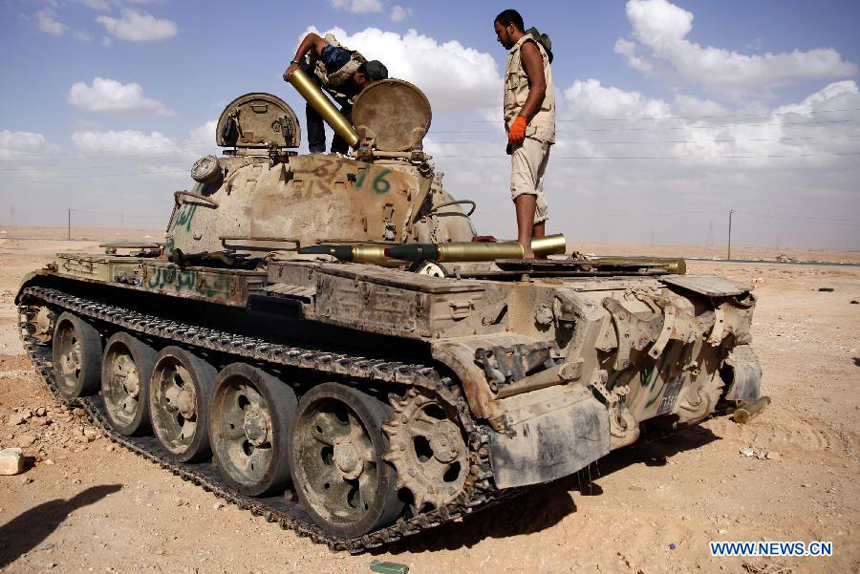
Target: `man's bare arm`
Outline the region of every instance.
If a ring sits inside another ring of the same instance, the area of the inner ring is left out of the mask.
[[[300,44],[294,57],[292,62],[300,62],[310,51],[311,57],[311,66],[315,63],[322,50],[328,43],[322,37],[312,32],[307,34]],[[285,71],[283,77],[285,81],[289,81],[292,74],[298,67],[298,64],[291,63]]]
[[[546,90],[546,80],[544,76],[542,57],[538,48],[533,41],[525,41],[521,48],[521,61],[526,74],[528,78],[529,88],[529,94],[519,114],[530,120],[539,110],[544,99]]]

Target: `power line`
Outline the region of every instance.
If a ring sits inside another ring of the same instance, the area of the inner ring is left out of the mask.
[[[737,210],[737,213],[755,217],[761,217],[771,219],[789,221],[800,223],[827,225],[832,225],[848,227],[860,227],[860,223],[855,223],[851,220],[843,219],[808,216],[776,214],[772,214],[756,212],[752,212]]]
[[[144,172],[133,172],[106,174],[61,175],[51,176],[48,175],[35,177],[20,176],[4,177],[3,180],[20,180],[24,179],[31,180],[77,179],[111,177],[149,176],[177,176],[181,174],[186,175],[188,174],[187,170],[166,172],[154,172],[150,171]]]
[[[820,136],[792,137],[768,138],[732,138],[710,139],[686,140],[631,140],[623,141],[577,140],[592,144],[641,144],[664,143],[726,143],[749,142],[765,142],[798,141],[849,138],[859,138],[860,134],[844,134],[840,135]],[[426,146],[448,144],[468,144],[473,145],[477,143],[488,143],[484,141],[427,141]]]
[[[122,162],[117,164],[105,165],[98,165],[94,166],[88,165],[80,166],[62,167],[62,171],[77,170],[100,169],[114,169],[122,167]],[[186,165],[189,163],[185,160],[177,160],[175,161],[161,162],[157,164],[148,164],[154,167],[164,166],[179,165],[179,164]],[[31,171],[33,166],[28,167],[6,168],[0,168],[0,171],[4,171],[13,172],[17,171],[22,172]]]
[[[608,144],[617,144],[640,145],[659,143],[681,144],[714,143],[762,142],[770,142],[804,140],[815,140],[839,138],[858,138],[860,134],[849,134],[851,135],[796,138],[779,138],[775,139],[761,138],[744,138],[697,140],[641,140],[619,141],[592,141],[586,140],[586,143],[603,145]],[[63,167],[63,171],[76,170],[116,169],[123,166],[122,162],[106,165],[88,165]],[[484,142],[464,141],[443,141],[441,142],[428,142],[427,146],[437,145],[474,144]],[[0,172],[27,172],[32,170],[33,166],[27,167],[0,167]],[[148,164],[156,167],[188,164],[187,160],[177,160],[161,162],[157,164]],[[605,158],[609,159],[646,159],[644,158]],[[727,156],[738,160],[740,156]],[[764,157],[783,157],[781,156],[760,156]],[[440,157],[454,157],[452,156],[436,156]],[[666,157],[657,159],[670,159]],[[145,157],[140,160],[145,161]]]
[[[839,157],[860,155],[859,152],[822,152],[799,154],[726,155],[700,156],[693,155],[673,156],[562,156],[555,158],[559,160],[584,161],[650,161],[709,160],[722,159],[735,160],[776,159],[792,159],[829,156]],[[71,179],[143,176],[175,176],[181,173],[186,175],[187,170],[163,171],[162,172],[144,171],[106,174],[48,175],[32,174],[32,176],[13,176],[3,178],[7,180],[19,180],[24,179],[33,180]],[[508,159],[507,155],[489,156],[480,156],[461,154],[433,155],[432,157],[449,159],[458,158],[499,160]],[[7,171],[28,171],[25,169],[11,168]],[[167,166],[169,164],[157,164],[149,167]],[[104,169],[109,169],[117,166],[100,166]],[[89,169],[84,166],[80,169]]]
[[[49,158],[53,161],[64,161],[84,159],[95,157],[100,158],[107,156],[112,157],[134,157],[162,155],[172,155],[178,152],[190,152],[203,150],[207,150],[219,147],[213,143],[212,145],[197,144],[185,146],[155,146],[142,148],[132,151],[120,153],[114,153],[109,151],[91,152],[22,152],[14,151],[14,157],[31,156]],[[154,150],[168,150],[163,152],[156,151],[153,153],[148,153]]]
[[[91,215],[96,215],[106,217],[116,217],[140,219],[163,219],[163,216],[147,215],[131,215],[123,212],[119,213],[105,213],[75,208],[70,210],[75,213],[83,213]],[[55,210],[44,210],[47,211],[57,211]]]
[[[742,126],[753,127],[784,126],[792,126],[796,125],[801,126],[826,124],[853,123],[859,121],[858,119],[843,119],[839,120],[823,120],[803,122],[747,123],[743,122],[724,124],[705,126],[661,126],[639,127],[598,128],[571,130],[557,130],[557,133],[576,133],[599,132],[624,131],[645,131],[668,130],[707,129],[718,129]],[[490,131],[460,130],[458,131],[434,131],[430,133],[443,134],[496,133],[500,131]]]
[[[860,111],[860,108],[848,108],[846,109],[814,110],[806,112],[773,112],[767,115],[759,114],[727,114],[711,115],[689,116],[674,115],[656,116],[645,116],[634,118],[617,117],[613,118],[582,116],[572,118],[558,119],[557,122],[580,121],[638,121],[642,120],[653,121],[657,121],[669,119],[681,119],[685,120],[708,119],[737,118],[766,118],[774,116],[781,116],[798,115],[802,116],[823,114]],[[475,122],[496,122],[500,120],[471,120]]]
[[[562,156],[554,159],[569,160],[598,160],[602,161],[619,160],[699,160],[722,159],[791,159],[824,156],[847,156],[860,155],[860,151],[856,152],[821,152],[802,154],[780,154],[758,155],[730,155],[696,156],[691,155],[683,156]],[[507,160],[509,156],[479,156],[459,154],[451,155],[435,155],[434,158],[458,158]]]

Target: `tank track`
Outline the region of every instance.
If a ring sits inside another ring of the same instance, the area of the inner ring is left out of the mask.
[[[279,344],[259,338],[245,336],[179,322],[95,301],[47,287],[30,287],[20,292],[19,329],[26,352],[59,402],[70,408],[83,407],[91,420],[110,440],[234,505],[320,543],[328,545],[331,550],[359,554],[449,522],[458,521],[477,510],[496,504],[514,494],[516,489],[499,490],[495,487],[489,459],[489,429],[472,420],[466,400],[451,391],[450,382],[430,366],[394,362]],[[242,495],[228,486],[213,463],[190,464],[176,463],[164,455],[155,437],[126,437],[113,430],[106,417],[101,397],[95,396],[67,400],[60,395],[55,384],[50,347],[40,343],[30,335],[26,318],[27,307],[36,303],[167,341],[226,354],[254,362],[309,369],[348,378],[423,387],[455,407],[467,436],[471,467],[464,492],[449,504],[410,518],[400,518],[392,525],[357,538],[345,539],[334,537],[315,524],[297,501],[285,497],[253,498]]]

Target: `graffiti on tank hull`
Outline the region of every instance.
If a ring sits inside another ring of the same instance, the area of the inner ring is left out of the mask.
[[[176,216],[172,222],[168,232],[173,232],[183,227],[186,231],[190,231],[193,218],[197,208],[197,204],[193,203],[186,203],[181,206],[178,211]]]
[[[152,267],[146,287],[157,291],[172,290],[178,293],[186,293],[208,298],[228,297],[230,290],[230,277],[226,275],[213,275],[195,270],[181,270],[174,267]]]
[[[295,186],[292,190],[291,199],[309,199],[326,197],[336,192],[337,183],[347,184],[339,180],[343,175],[341,169],[343,162],[322,158],[315,162],[308,161],[305,169],[293,167],[292,172],[295,176],[311,176],[307,179],[300,178],[301,186]],[[386,177],[392,173],[391,170],[374,168],[372,176],[368,178],[371,168],[367,163],[358,168],[358,174],[353,181],[353,189],[360,191],[367,188],[378,195],[385,194],[391,190],[392,184]]]
[[[165,245],[165,253],[171,254],[175,246],[175,232],[180,231],[190,232],[191,228],[191,223],[194,217],[197,208],[197,204],[191,203],[186,203],[179,207],[168,228]]]

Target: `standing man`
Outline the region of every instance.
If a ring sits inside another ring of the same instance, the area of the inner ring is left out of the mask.
[[[511,193],[515,205],[518,229],[518,241],[523,246],[525,258],[534,258],[531,243],[532,237],[544,237],[548,210],[544,195],[544,176],[550,153],[550,147],[555,141],[555,99],[550,64],[552,58],[548,36],[540,35],[533,27],[526,33],[521,15],[512,8],[500,13],[494,20],[494,27],[498,40],[509,53],[505,74],[503,109],[505,126],[508,134],[508,154],[512,156]]]
[[[387,68],[377,60],[367,61],[359,52],[349,50],[341,46],[332,34],[327,34],[325,39],[314,33],[308,33],[300,44],[293,59],[283,75],[283,79],[288,82],[293,73],[300,67],[313,78],[314,82],[328,92],[341,107],[341,113],[351,122],[353,98],[371,83],[388,77]],[[317,111],[307,104],[306,111],[309,149],[310,153],[325,153],[324,121]],[[347,154],[349,147],[344,140],[335,134],[330,151]]]

